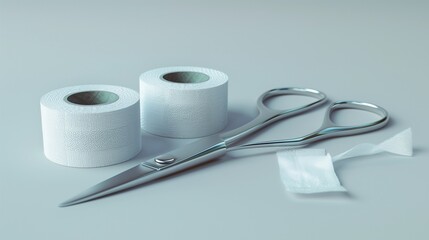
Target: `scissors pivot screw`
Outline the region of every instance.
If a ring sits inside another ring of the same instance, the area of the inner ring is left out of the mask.
[[[168,164],[173,163],[176,159],[174,157],[168,156],[159,156],[155,158],[155,162],[161,164]]]

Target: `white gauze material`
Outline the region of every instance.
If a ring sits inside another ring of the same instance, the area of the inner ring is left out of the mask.
[[[228,79],[227,75],[219,71],[210,69],[195,67],[168,67],[155,69],[144,73],[140,76],[141,118],[142,129],[153,134],[167,137],[180,138],[195,138],[210,135],[218,132],[225,128],[227,121],[227,104],[228,98],[227,87]]]
[[[139,117],[139,96],[136,91],[122,87],[106,85],[81,85],[54,90],[44,95],[40,100],[41,111],[44,153],[49,160],[62,165],[74,167],[100,167],[119,163],[130,159],[139,153],[141,149],[141,131]]]
[[[412,133],[411,129],[407,129],[386,140],[379,144],[364,143],[356,146],[346,151],[331,158],[330,154],[324,149],[294,149],[281,151],[277,152],[278,161],[281,179],[287,191],[298,193],[314,193],[340,191],[345,191],[334,171],[333,162],[350,158],[376,154],[384,152],[407,156],[413,156],[412,139]]]

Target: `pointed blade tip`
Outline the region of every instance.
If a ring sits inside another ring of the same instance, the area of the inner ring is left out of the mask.
[[[66,207],[78,204],[96,199],[122,190],[127,189],[133,187],[130,185],[124,188],[120,187],[141,178],[146,175],[156,172],[156,170],[146,167],[142,167],[140,164],[136,166],[120,173],[98,184],[87,189],[86,191],[82,192],[74,197],[59,204],[58,207]],[[132,186],[134,186],[143,183],[141,182]]]
[[[59,205],[58,203],[58,207],[62,208],[67,207],[78,204],[83,202],[85,201],[74,200],[76,199],[71,199],[60,203]]]
[[[67,202],[63,202],[59,204],[58,203],[58,207],[62,208],[67,207],[75,204],[73,202],[69,202],[65,201]]]

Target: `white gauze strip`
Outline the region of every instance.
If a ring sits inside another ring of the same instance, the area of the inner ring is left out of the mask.
[[[283,183],[287,191],[298,193],[314,193],[340,191],[345,191],[344,187],[342,187],[335,173],[333,163],[335,161],[362,156],[371,155],[386,152],[406,156],[412,156],[413,152],[412,143],[412,134],[411,129],[407,129],[386,140],[379,144],[374,144],[366,143],[360,144],[346,151],[331,158],[330,154],[324,149],[290,149],[277,152],[280,174]]]

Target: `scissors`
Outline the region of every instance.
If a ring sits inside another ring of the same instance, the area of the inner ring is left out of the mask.
[[[64,207],[88,201],[108,195],[176,173],[183,170],[209,161],[220,157],[228,152],[228,151],[262,147],[285,147],[306,145],[323,139],[364,133],[378,129],[386,125],[389,118],[388,112],[383,108],[373,104],[369,103],[353,101],[345,101],[335,102],[330,105],[326,111],[324,120],[320,128],[313,132],[302,137],[245,144],[236,146],[236,143],[251,134],[281,119],[285,119],[315,108],[324,103],[327,99],[325,94],[316,90],[305,88],[280,88],[267,91],[260,96],[257,101],[257,106],[259,113],[257,117],[248,123],[240,127],[227,132],[213,135],[197,140],[177,149],[144,161],[136,166],[104,181],[92,187],[59,205],[60,207]],[[377,121],[353,126],[343,126],[334,123],[332,119],[333,112],[340,109],[356,109],[374,113],[380,117]],[[266,99],[277,97],[283,95],[299,95],[314,98],[312,102],[299,107],[280,110],[269,108],[266,104]]]

